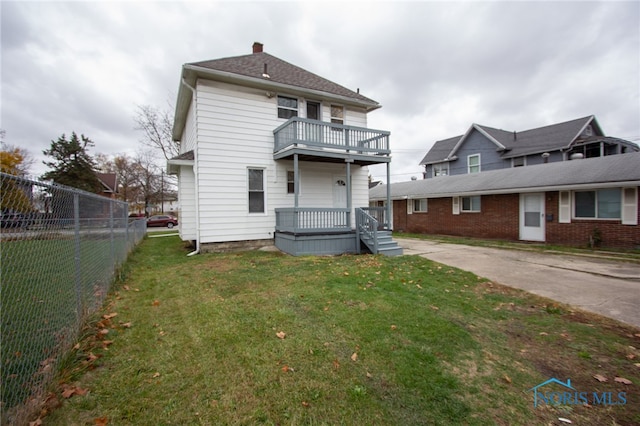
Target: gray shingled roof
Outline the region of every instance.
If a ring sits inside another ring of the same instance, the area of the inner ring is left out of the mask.
[[[482,172],[482,173],[447,176],[421,180],[395,183],[391,184],[391,199],[414,198],[428,198],[499,193],[512,193],[567,189],[592,186],[613,186],[624,183],[640,187],[640,152],[560,162]],[[370,199],[375,200],[386,199],[386,185],[380,185],[370,190]]]
[[[568,148],[576,139],[588,124],[592,125],[595,135],[604,136],[594,116],[589,116],[564,122],[523,131],[516,131],[514,139],[514,131],[508,131],[481,125],[477,125],[507,149],[502,155],[503,159],[557,150],[563,148]],[[436,142],[420,163],[421,165],[444,161],[451,154],[456,155],[451,150],[455,147],[455,143],[451,145],[453,138]],[[450,151],[445,152],[450,145]],[[460,140],[459,136],[456,142]]]
[[[190,63],[190,65],[251,77],[294,86],[328,93],[341,96],[368,103],[377,104],[377,102],[360,94],[299,67],[264,52],[260,52],[247,55]],[[267,68],[268,79],[263,78],[265,63]]]

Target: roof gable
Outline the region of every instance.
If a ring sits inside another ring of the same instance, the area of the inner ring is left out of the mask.
[[[563,149],[567,149],[587,136],[582,136],[587,126],[591,126],[592,132],[592,137],[605,136],[593,115],[592,115],[586,117],[523,131],[508,131],[477,124],[473,124],[467,131],[448,152],[444,154],[444,144],[436,143],[423,159],[421,165],[444,161],[453,157],[458,149],[464,144],[470,134],[475,130],[479,131],[500,149],[504,151],[502,157],[506,159],[519,156],[528,155]]]

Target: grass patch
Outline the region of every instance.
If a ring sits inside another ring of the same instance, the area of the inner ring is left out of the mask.
[[[133,424],[474,424],[549,424],[561,417],[569,417],[577,424],[632,424],[640,422],[640,370],[636,365],[640,340],[636,329],[483,280],[469,273],[414,256],[389,258],[376,256],[304,257],[296,258],[276,253],[254,252],[189,256],[177,238],[147,239],[129,260],[127,278],[110,298],[103,314],[78,349],[84,375],[64,374],[65,388],[72,386],[89,392],[71,397],[44,420],[47,425],[93,425],[97,419],[107,419],[110,425]],[[533,395],[528,390],[551,377],[570,381],[577,390],[626,393],[628,404],[604,407],[572,406],[568,415],[565,406],[533,407]],[[615,382],[613,377],[625,377],[633,382],[632,386]],[[595,373],[608,378],[607,383],[593,380]]]

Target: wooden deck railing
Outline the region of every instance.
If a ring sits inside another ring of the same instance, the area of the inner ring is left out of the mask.
[[[351,230],[350,211],[346,208],[302,208],[279,208],[275,209],[276,217],[276,231],[282,232],[303,233],[321,233],[342,232]]]
[[[303,145],[307,147],[352,151],[360,154],[379,155],[390,155],[389,142],[390,132],[332,123],[298,117],[294,117],[274,130],[274,153],[292,146]]]

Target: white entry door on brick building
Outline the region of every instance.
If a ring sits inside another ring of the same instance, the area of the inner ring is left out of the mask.
[[[533,241],[545,241],[545,193],[531,193],[529,194],[520,194],[520,210],[519,217],[520,240]]]

